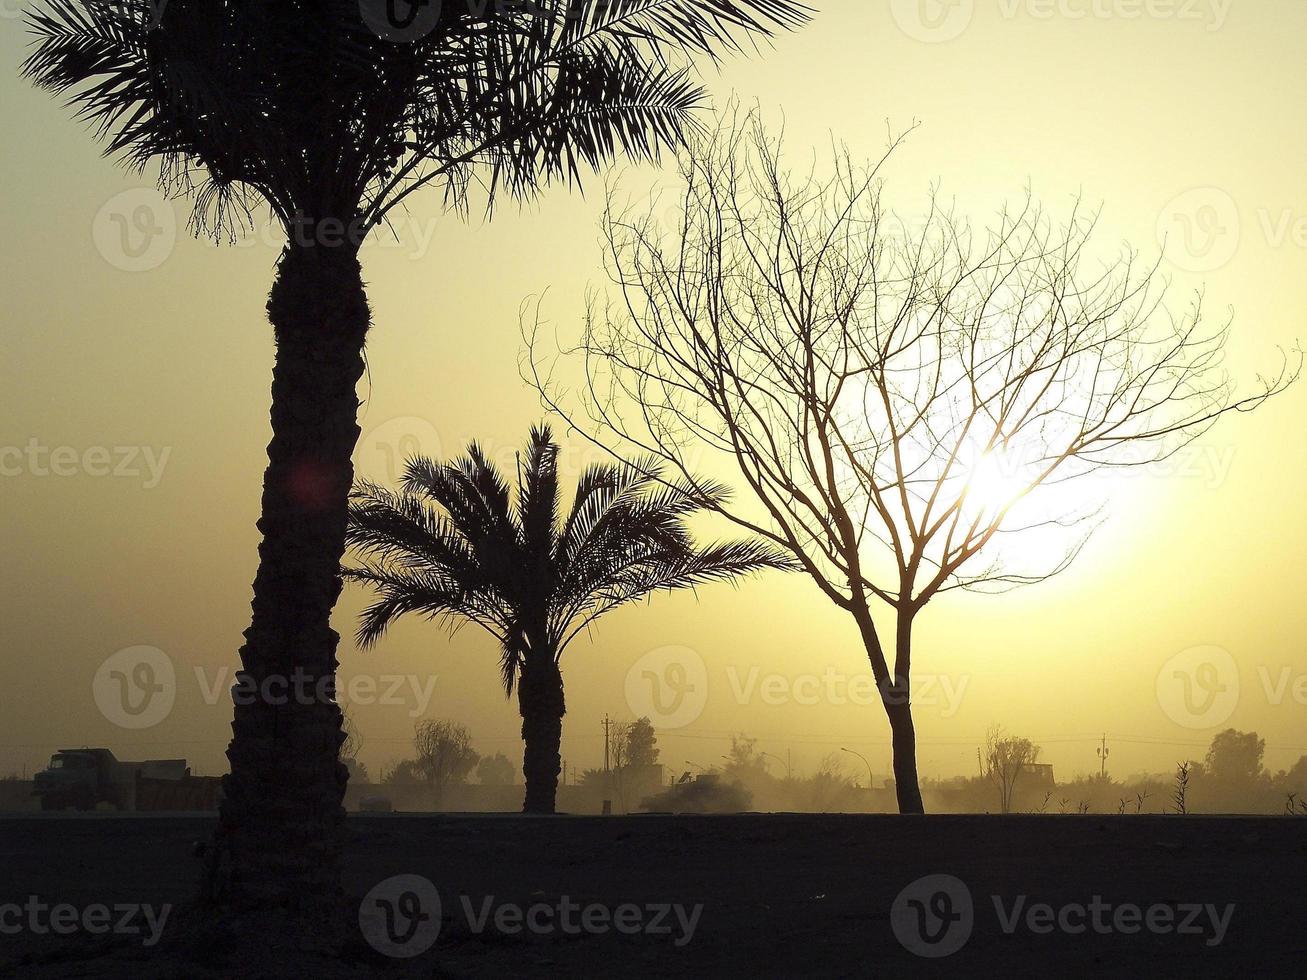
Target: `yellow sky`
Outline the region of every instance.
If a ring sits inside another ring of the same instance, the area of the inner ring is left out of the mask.
[[[143,181],[117,170],[53,101],[14,78],[24,45],[10,4],[0,18],[1,103],[9,134],[1,160],[4,302],[0,447],[12,448],[0,486],[4,581],[0,602],[0,771],[35,766],[60,744],[106,744],[123,756],[185,755],[206,772],[220,768],[230,709],[204,689],[222,689],[247,620],[273,346],[262,310],[277,249],[266,242],[222,249],[179,235],[162,259],[125,256],[102,208]],[[1165,228],[1177,302],[1202,282],[1214,317],[1233,310],[1232,366],[1247,380],[1303,335],[1307,295],[1307,73],[1301,58],[1307,8],[1300,0],[956,0],[955,4],[828,1],[814,25],[757,61],[728,61],[712,88],[785,114],[791,147],[827,144],[832,133],[862,155],[877,153],[887,131],[921,123],[892,168],[886,199],[909,214],[935,181],[980,220],[1027,185],[1055,212],[1078,193],[1105,206],[1099,240],[1154,251]],[[941,598],[919,620],[916,671],[934,685],[917,699],[921,767],[927,775],[973,772],[977,737],[994,721],[1039,742],[1060,776],[1096,769],[1095,738],[1107,731],[1117,773],[1168,769],[1179,757],[1200,755],[1214,728],[1179,724],[1156,690],[1165,663],[1189,647],[1223,647],[1234,660],[1239,695],[1222,724],[1260,732],[1276,769],[1307,753],[1307,706],[1292,696],[1306,670],[1304,580],[1307,387],[1300,386],[1259,412],[1219,427],[1185,465],[1118,484],[1111,519],[1072,571],[1052,583],[1003,597]],[[438,215],[436,196],[418,200],[396,243],[369,245],[364,263],[375,315],[360,464],[379,477],[385,458],[368,447],[414,433],[446,452],[477,436],[502,449],[518,442],[541,410],[517,375],[519,304],[546,289],[545,316],[573,325],[587,284],[599,282],[598,179],[586,198],[556,190],[526,212],[505,206],[490,225]],[[888,769],[888,730],[880,707],[828,692],[867,669],[850,623],[797,576],[667,599],[617,614],[568,652],[564,758],[577,767],[601,762],[603,713],[627,718],[626,675],[649,650],[688,646],[704,661],[709,697],[697,719],[661,735],[664,762],[718,762],[730,731],[757,735],[761,748],[809,767],[842,745],[864,752],[880,776]],[[435,685],[425,713],[468,723],[480,750],[519,754],[517,711],[501,697],[492,642],[468,629],[452,641],[426,624],[409,623],[366,656],[342,641],[343,678],[397,676]],[[92,682],[106,657],[139,644],[164,650],[178,674],[176,707],[155,726],[128,731],[98,711]],[[373,766],[402,754],[420,696],[405,681],[393,704],[359,704],[353,711]],[[26,451],[73,446],[60,477]],[[348,636],[362,597],[347,594],[335,620]]]

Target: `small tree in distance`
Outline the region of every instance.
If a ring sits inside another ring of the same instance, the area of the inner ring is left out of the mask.
[[[382,767],[379,778],[380,784],[388,786],[414,786],[420,784],[422,777],[416,761],[407,758]]]
[[[767,765],[765,757],[757,751],[757,739],[743,734],[731,735],[731,748],[728,754],[726,772],[738,778],[754,777],[767,774]]]
[[[621,294],[606,304],[593,301],[580,339],[561,353],[575,356],[583,383],[567,403],[530,325],[526,370],[548,405],[615,455],[649,454],[694,487],[690,465],[709,473],[713,454],[737,472],[749,494],[709,508],[789,551],[825,596],[853,619],[892,731],[894,777],[900,812],[922,812],[910,695],[914,624],[929,600],[951,589],[1004,590],[1044,580],[1068,567],[1097,523],[1095,510],[1068,506],[1049,489],[1105,467],[1130,467],[1167,459],[1231,412],[1249,412],[1296,379],[1302,356],[1240,398],[1222,369],[1227,328],[1206,326],[1199,303],[1182,315],[1166,309],[1155,266],[1139,268],[1132,253],[1101,266],[1087,258],[1094,219],[1075,209],[1066,226],[1055,226],[1029,199],[981,233],[933,202],[922,225],[908,229],[880,201],[881,162],[864,167],[839,151],[828,171],[786,172],[781,145],[752,117],[724,124],[680,156],[683,185],[677,228],[610,198],[604,226],[608,272]],[[1004,543],[1031,534],[1041,542],[1033,564],[1018,563]]]
[[[651,767],[657,764],[659,753],[656,743],[656,737],[654,729],[649,718],[642,717],[630,725],[626,733],[625,765],[633,767]]]
[[[514,783],[516,772],[514,765],[504,753],[500,752],[490,756],[483,757],[477,765],[477,774],[478,780],[482,785],[497,786],[509,786]]]
[[[1015,787],[1026,766],[1034,764],[1038,759],[1040,748],[1026,738],[1005,735],[1001,727],[993,726],[987,733],[984,754],[984,775],[995,787],[999,795],[1000,811],[1004,814],[1010,814]]]
[[[1214,736],[1205,756],[1204,763],[1205,772],[1213,778],[1234,782],[1251,783],[1263,775],[1263,758],[1265,747],[1265,740],[1259,737],[1256,732],[1241,732],[1232,728],[1221,731]]]
[[[471,747],[467,727],[451,721],[424,720],[415,724],[414,745],[416,752],[416,770],[431,788],[434,803],[438,808],[443,801],[445,791],[450,784],[462,783],[477,764],[479,756]]]

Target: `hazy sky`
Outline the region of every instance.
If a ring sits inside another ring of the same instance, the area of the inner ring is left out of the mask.
[[[187,756],[202,772],[220,771],[231,712],[224,694],[248,617],[273,347],[263,308],[278,247],[266,240],[220,249],[185,234],[185,213],[144,212],[150,182],[119,171],[54,101],[15,78],[24,47],[16,0],[0,0],[1,106],[8,133],[1,163],[4,290],[0,638],[0,772],[35,767],[60,745],[108,745],[122,757]],[[876,0],[828,0],[813,26],[756,60],[728,60],[712,88],[785,114],[792,148],[827,145],[832,134],[861,155],[878,154],[887,132],[921,122],[892,169],[886,200],[910,214],[935,181],[980,221],[1028,185],[1057,214],[1078,194],[1104,207],[1099,240],[1156,254],[1164,231],[1177,306],[1203,283],[1212,316],[1234,315],[1230,366],[1248,383],[1307,331],[1307,128],[1296,108],[1307,102],[1307,5],[1298,0]],[[1256,729],[1268,742],[1267,764],[1285,768],[1307,750],[1304,574],[1307,384],[1251,415],[1228,420],[1174,467],[1116,483],[1110,520],[1071,572],[1051,583],[1002,597],[941,597],[919,619],[917,721],[924,774],[974,773],[976,743],[993,722],[1038,741],[1060,778],[1097,769],[1096,739],[1107,732],[1114,772],[1166,771],[1181,757],[1199,757],[1216,728]],[[592,180],[585,197],[558,189],[525,211],[505,206],[490,225],[439,215],[437,194],[419,199],[395,241],[370,243],[364,261],[374,312],[359,461],[365,475],[385,479],[388,445],[450,453],[474,436],[507,454],[542,411],[518,375],[520,303],[548,289],[543,312],[563,328],[574,325],[586,286],[601,281],[596,219],[603,182]],[[703,663],[706,699],[694,719],[659,733],[665,763],[713,765],[738,731],[806,769],[843,745],[867,755],[880,780],[889,768],[888,729],[881,707],[861,696],[868,668],[851,622],[799,576],[663,599],[615,615],[567,652],[564,758],[578,768],[602,763],[602,715],[631,718],[626,678],[638,664]],[[349,591],[337,609],[343,685],[356,684],[353,713],[373,769],[405,752],[415,715],[455,718],[471,727],[477,749],[520,757],[519,716],[499,691],[494,643],[469,628],[452,640],[426,623],[404,623],[375,651],[362,655],[348,637],[364,597]],[[97,704],[117,650],[156,647],[175,673],[175,706],[148,728],[126,729]],[[1177,709],[1178,671],[1190,676],[1205,716]],[[143,227],[162,229],[139,256],[130,246]],[[587,458],[579,443],[565,461],[572,472]]]

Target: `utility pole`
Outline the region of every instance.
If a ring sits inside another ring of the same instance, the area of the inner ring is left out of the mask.
[[[1105,732],[1102,737],[1100,745],[1097,750],[1098,757],[1100,758],[1100,779],[1105,778],[1105,766],[1107,757],[1111,751],[1107,748]]]
[[[604,747],[604,770],[606,774],[610,771],[610,732],[611,720],[606,713],[602,725],[603,725],[605,742]]]

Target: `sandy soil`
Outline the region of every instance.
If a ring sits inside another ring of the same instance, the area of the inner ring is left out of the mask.
[[[353,815],[345,884],[356,902],[380,884],[367,908],[435,909],[420,883],[381,884],[395,875],[426,878],[439,894],[440,916],[394,919],[391,950],[434,944],[413,958],[384,957],[355,934],[340,975],[487,977],[580,976],[1075,976],[1212,977],[1300,975],[1307,947],[1303,889],[1307,867],[1307,820],[1288,818],[1117,816],[893,816],[781,815],[528,818],[497,816]],[[100,905],[186,903],[197,871],[192,844],[206,838],[213,818],[200,815],[0,816],[0,976],[200,976],[203,971],[144,946],[145,918],[140,935],[93,939],[81,928],[64,937],[31,926],[30,895],[47,904]],[[288,966],[244,964],[215,949],[207,959],[215,976],[286,975]],[[519,928],[512,906],[533,907],[537,930]],[[951,875],[961,883],[930,881],[896,897],[926,875]],[[927,959],[905,947],[931,952],[958,945],[947,958]],[[338,971],[315,963],[316,980]],[[5,917],[6,902],[24,906]],[[109,958],[86,959],[108,947]]]

